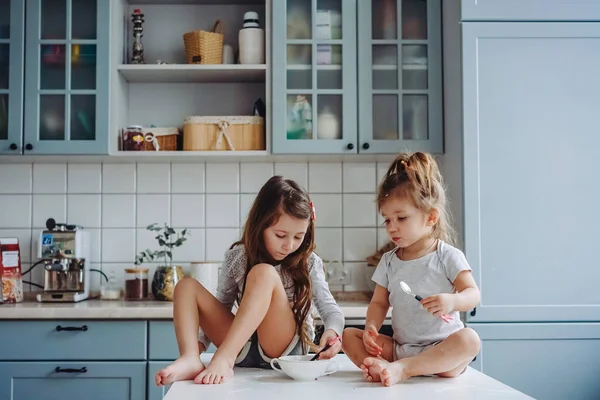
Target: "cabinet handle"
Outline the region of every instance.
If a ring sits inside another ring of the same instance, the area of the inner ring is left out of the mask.
[[[55,369],[55,373],[86,373],[87,371],[87,367],[83,367],[79,369],[73,368],[64,368],[56,367]]]
[[[27,143],[25,147],[26,150],[31,150],[33,149],[33,145],[29,143]]]
[[[18,145],[16,143],[12,143],[12,145],[11,143],[9,147],[11,151],[12,149],[13,151],[18,149]]]
[[[475,316],[476,314],[476,308],[474,308],[470,313],[471,316]]]
[[[370,144],[368,143],[364,143],[362,146],[362,147],[364,150],[368,150],[370,148]]]
[[[349,143],[347,146],[348,151],[349,150],[353,150],[354,149],[354,145],[353,143]]]
[[[59,326],[56,326],[56,331],[87,331],[88,329],[87,325],[84,325],[80,327],[62,327],[61,325],[57,325]]]

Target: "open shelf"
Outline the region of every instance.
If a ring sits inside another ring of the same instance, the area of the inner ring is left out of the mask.
[[[141,83],[166,83],[205,82],[209,83],[222,82],[265,82],[266,76],[266,65],[234,64],[214,64],[209,65],[183,64],[123,64],[118,67],[119,72],[128,82]]]
[[[177,5],[264,5],[264,0],[128,0],[127,2],[131,5],[170,5],[168,6]]]

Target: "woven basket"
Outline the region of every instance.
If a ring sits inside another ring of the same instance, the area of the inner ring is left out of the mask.
[[[185,50],[188,64],[222,64],[223,40],[223,25],[221,20],[217,20],[211,32],[201,30],[197,31],[188,32],[183,35]]]
[[[183,151],[227,150],[244,151],[255,150],[265,150],[264,118],[256,116],[208,116],[202,117],[194,116],[185,118],[183,128]]]
[[[177,151],[177,145],[179,132],[177,128],[143,128],[143,132],[145,139],[143,151],[173,151]],[[158,146],[158,150],[156,147],[156,143]]]

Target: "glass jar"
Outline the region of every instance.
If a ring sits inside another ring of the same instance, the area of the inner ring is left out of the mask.
[[[125,300],[143,300],[147,299],[148,295],[148,268],[132,268],[130,269],[125,269],[125,294],[124,296]]]

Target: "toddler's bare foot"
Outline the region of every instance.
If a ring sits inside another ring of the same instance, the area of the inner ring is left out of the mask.
[[[224,358],[216,356],[214,356],[207,368],[200,373],[194,380],[195,383],[210,384],[220,384],[225,380],[233,376],[233,363]]]
[[[376,362],[383,359],[378,358],[374,357],[368,357],[363,360],[363,362],[360,367],[363,372],[363,375],[366,380],[370,382],[380,382],[380,371],[373,370],[373,366],[376,365]]]
[[[168,385],[176,381],[193,379],[206,368],[196,353],[188,356],[184,355],[180,357],[170,365],[156,373],[155,378],[155,382],[157,386],[163,386]]]
[[[407,373],[404,364],[400,361],[393,362],[391,363],[385,360],[376,359],[373,366],[370,369],[371,373],[375,373],[379,374],[381,382],[386,386],[390,386],[397,383],[407,379],[410,377]]]

